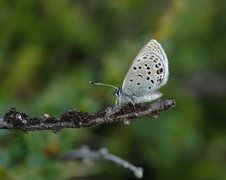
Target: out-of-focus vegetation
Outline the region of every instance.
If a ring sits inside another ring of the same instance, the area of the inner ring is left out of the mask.
[[[226,179],[226,52],[226,0],[162,0],[158,1],[142,0],[104,1],[80,0],[76,1],[48,0],[31,1],[25,0],[16,1],[0,0],[0,109],[1,117],[12,106],[33,116],[41,116],[45,113],[56,116],[69,109],[74,109],[91,112],[97,111],[108,105],[114,105],[114,99],[110,89],[93,87],[89,84],[90,79],[121,86],[124,77],[137,52],[149,39],[154,38],[160,42],[168,55],[170,72],[169,82],[161,90],[164,94],[163,98],[175,98],[178,106],[172,110],[164,112],[157,120],[143,119],[129,126],[118,124],[103,125],[98,127],[78,129],[66,129],[57,134],[47,131],[25,134],[18,131],[0,130],[0,179],[67,179],[71,178],[120,179],[133,179],[133,173],[107,162],[96,163],[86,166],[80,162],[64,163],[57,160],[57,155],[86,143],[93,148],[105,147],[109,148],[111,152],[124,158],[135,164],[144,168],[145,179]]]

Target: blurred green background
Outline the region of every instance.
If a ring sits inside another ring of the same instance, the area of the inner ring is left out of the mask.
[[[95,149],[106,146],[110,152],[144,168],[144,179],[226,179],[226,51],[226,0],[138,0],[125,0],[121,1],[107,0],[70,0],[66,1],[56,0],[42,0],[32,1],[26,0],[14,1],[0,0],[0,113],[2,117],[12,106],[33,116],[41,116],[45,113],[55,116],[59,115],[69,109],[75,109],[88,112],[95,112],[115,103],[110,89],[93,87],[89,83],[90,79],[119,86],[135,56],[145,43],[152,38],[157,39],[162,45],[165,50],[169,60],[170,77],[168,83],[161,90],[164,94],[163,98],[175,98],[177,102],[176,108],[162,113],[157,120],[143,118],[128,126],[120,124],[109,124],[91,128],[71,129],[66,129],[56,134],[50,131],[34,132],[26,134],[19,131],[5,130],[0,130],[0,179],[107,179],[134,179],[132,172],[108,162],[97,162],[87,166],[80,162],[63,163],[56,159],[62,153],[86,144]]]

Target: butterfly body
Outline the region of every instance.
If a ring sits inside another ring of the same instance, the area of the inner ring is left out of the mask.
[[[125,104],[131,102],[129,103],[135,104],[149,102],[153,101],[159,98],[163,95],[160,91],[156,91],[152,93],[141,96],[137,96],[128,94],[124,92],[120,89],[117,89],[119,90],[115,90],[119,92],[113,94],[116,96],[116,105],[120,105],[119,106],[122,104]]]

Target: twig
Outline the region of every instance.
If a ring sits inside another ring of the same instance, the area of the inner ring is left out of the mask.
[[[79,159],[84,160],[99,160],[103,159],[106,160],[111,161],[116,164],[123,167],[128,169],[133,172],[135,177],[138,178],[142,178],[143,176],[143,168],[134,166],[134,165],[125,160],[124,160],[117,156],[110,154],[106,148],[102,148],[96,151],[94,150],[89,150],[91,149],[87,146],[82,146],[81,148],[77,149],[76,149],[61,156],[61,160],[66,161],[71,161]]]
[[[137,105],[128,104],[120,108],[109,107],[102,111],[93,114],[89,113],[82,112],[74,110],[70,110],[64,113],[58,117],[50,116],[47,114],[45,114],[41,117],[31,117],[27,115],[27,114],[23,112],[19,112],[16,108],[12,108],[3,116],[5,117],[0,118],[0,129],[18,129],[24,132],[44,130],[51,130],[56,133],[62,129],[67,128],[75,128],[88,127],[102,124],[107,123],[118,122],[122,122],[125,124],[129,124],[139,117],[146,116],[153,118],[157,118],[161,111],[167,110],[174,107],[176,103],[175,100],[163,100],[161,101],[157,101],[152,104],[135,104]]]

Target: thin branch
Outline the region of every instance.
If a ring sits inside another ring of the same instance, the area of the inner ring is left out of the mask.
[[[83,146],[81,148],[77,149],[76,149],[61,156],[61,159],[64,161],[71,161],[79,159],[84,161],[89,160],[101,160],[101,159],[110,161],[118,165],[128,169],[133,172],[135,177],[138,178],[142,178],[143,176],[143,168],[135,166],[127,161],[119,157],[109,153],[107,148],[102,148],[96,151],[94,150],[89,150],[91,149],[87,146]]]
[[[24,112],[20,112],[15,108],[11,108],[0,120],[0,129],[18,129],[24,132],[44,130],[51,130],[56,133],[62,129],[67,128],[75,128],[88,127],[102,124],[107,123],[118,122],[122,122],[127,125],[135,121],[139,117],[147,116],[153,118],[157,118],[161,111],[164,111],[169,109],[175,107],[176,101],[174,100],[160,100],[150,104],[135,104],[137,105],[128,104],[119,108],[112,107],[108,107],[102,111],[93,114],[89,113],[72,110],[67,111],[58,117],[52,117],[45,113],[42,117],[31,117]]]

